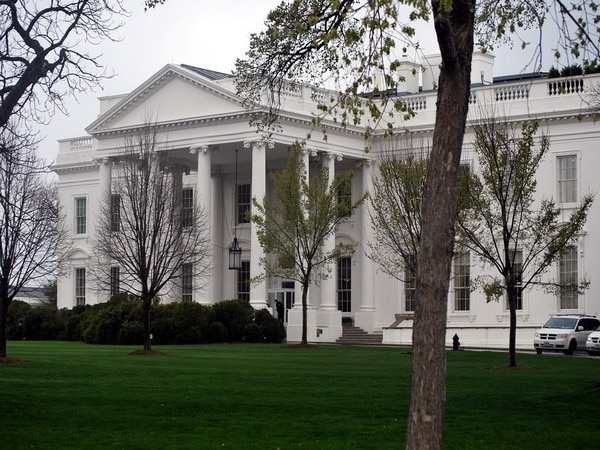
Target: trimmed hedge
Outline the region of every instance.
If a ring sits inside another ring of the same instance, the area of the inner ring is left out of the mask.
[[[79,306],[69,310],[65,309],[59,310],[45,307],[33,308],[25,302],[14,301],[9,308],[7,323],[8,340],[65,340],[99,344],[141,344],[143,336],[142,317],[143,312],[142,303],[138,298],[120,293],[107,302],[91,306]],[[285,329],[281,323],[266,310],[256,311],[245,300],[226,300],[208,306],[190,302],[181,302],[153,305],[151,310],[150,325],[154,344],[188,344],[234,342],[264,342],[281,343],[285,338]]]

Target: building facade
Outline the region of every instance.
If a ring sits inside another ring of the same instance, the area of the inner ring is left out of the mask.
[[[123,148],[125,138],[138,132],[151,118],[159,130],[159,151],[165,151],[177,170],[185,198],[207,207],[213,258],[210,278],[203,288],[169,293],[163,297],[166,301],[191,300],[205,304],[232,298],[246,299],[256,308],[273,308],[277,299],[284,303],[289,342],[300,341],[301,313],[297,282],[274,279],[255,284],[248,281],[261,273],[260,259],[264,256],[253,225],[244,214],[251,206],[251,199],[272,195],[268,173],[284,168],[290,145],[311,135],[302,158],[309,173],[326,166],[331,174],[353,171],[352,198],[357,198],[372,188],[372,181],[377,172],[378,154],[389,144],[377,130],[367,143],[361,126],[342,127],[326,119],[316,129],[312,119],[317,112],[315,100],[329,94],[309,87],[290,84],[283,94],[278,131],[267,138],[249,124],[249,116],[236,94],[232,76],[185,65],[167,65],[129,94],[100,98],[100,115],[86,130],[87,136],[59,141],[59,152],[54,170],[58,175],[58,193],[75,243],[66,272],[58,281],[58,307],[69,307],[106,301],[114,290],[98,290],[89,274],[99,201],[114,181],[113,166]],[[556,199],[567,217],[584,194],[596,191],[595,167],[600,167],[600,130],[586,110],[586,88],[600,81],[599,75],[549,79],[542,76],[493,79],[493,56],[476,54],[473,61],[471,104],[472,118],[479,108],[491,108],[515,123],[536,118],[550,135],[551,147],[538,172],[538,194]],[[382,333],[384,344],[410,344],[412,331],[410,286],[386,274],[367,255],[371,228],[368,202],[340,226],[328,244],[345,243],[356,247],[353,256],[339,260],[329,279],[309,289],[309,342],[333,342],[341,336],[343,317],[370,333]],[[524,290],[518,312],[517,347],[531,349],[534,331],[554,313],[598,314],[600,307],[600,288],[594,275],[600,266],[600,237],[592,231],[600,224],[598,207],[593,205],[583,232],[548,277],[588,277],[592,286],[582,295],[562,298],[534,289]],[[448,301],[448,345],[457,332],[464,347],[507,348],[509,315],[506,301],[487,303],[483,292],[469,289],[469,280],[487,270],[472,254],[456,254]],[[407,60],[400,70],[405,79],[398,94],[417,114],[409,120],[397,119],[396,129],[429,141],[433,133],[439,56],[430,56],[423,67]],[[228,270],[228,248],[236,236],[242,249],[241,271]],[[473,165],[472,130],[468,125],[464,141],[463,163]]]

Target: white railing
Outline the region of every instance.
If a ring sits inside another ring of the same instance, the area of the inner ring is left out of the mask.
[[[529,98],[529,94],[530,84],[520,84],[518,85],[512,85],[500,87],[494,89],[496,102],[510,101],[517,100],[525,99]]]
[[[70,141],[70,150],[75,151],[92,149],[92,138],[90,137],[83,137],[85,138],[80,138],[74,139]]]
[[[584,92],[584,78],[578,78],[576,79],[565,79],[549,81],[548,84],[548,95],[552,96],[559,95],[572,94],[576,94]]]
[[[425,96],[416,96],[418,97],[413,97],[407,98],[404,100],[404,104],[409,108],[414,111],[424,110],[427,109],[427,97]]]

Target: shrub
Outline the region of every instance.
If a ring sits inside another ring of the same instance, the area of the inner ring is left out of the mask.
[[[122,344],[129,344],[127,345],[140,344],[143,340],[143,325],[139,320],[135,321],[127,320],[122,323],[120,328],[117,334],[117,343]]]
[[[7,338],[10,340],[21,340],[25,338],[24,327],[25,318],[32,308],[27,302],[16,300],[12,301],[8,309],[7,322]]]
[[[214,343],[224,343],[227,339],[227,330],[224,324],[220,322],[212,322],[208,328],[208,338],[209,342]]]
[[[151,322],[151,328],[155,343],[160,344],[196,344],[206,342],[207,338],[209,317],[209,307],[191,302],[176,302],[168,304],[155,306],[153,316]]]
[[[271,315],[268,310],[264,309],[262,310],[256,311],[254,321],[259,326],[265,341],[265,342],[276,343],[282,343],[286,336],[285,326],[276,318]]]
[[[43,307],[36,307],[38,308],[33,308],[23,317],[23,338],[30,340],[56,340],[65,327],[64,321],[57,311],[54,309]]]
[[[211,310],[211,318],[210,322],[221,322],[226,328],[229,341],[237,342],[243,340],[245,333],[245,326],[253,322],[254,310],[250,304],[245,300],[225,300],[213,304]]]
[[[82,335],[84,342],[100,344],[114,344],[119,343],[119,333],[122,326],[125,322],[141,322],[142,312],[142,304],[139,299],[120,294],[112,297],[109,302],[92,307],[86,314],[87,317],[82,321]],[[125,332],[125,336],[129,332]]]
[[[262,331],[258,324],[254,323],[251,323],[245,326],[243,341],[250,343],[261,343],[265,341]]]

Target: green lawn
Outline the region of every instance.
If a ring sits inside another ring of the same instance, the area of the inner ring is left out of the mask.
[[[0,424],[2,449],[178,449],[219,448],[242,449],[403,449],[410,390],[410,354],[403,348],[377,347],[323,346],[311,348],[289,348],[283,345],[217,345],[156,347],[166,354],[158,356],[134,356],[127,354],[136,347],[95,346],[78,343],[34,342],[8,342],[9,356],[23,360],[20,364],[0,365]],[[595,448],[600,440],[595,425],[600,397],[600,359],[577,358],[554,355],[517,355],[523,370],[505,370],[508,359],[505,353],[459,351],[448,353],[448,386],[444,441],[444,449],[487,448],[541,449]]]

